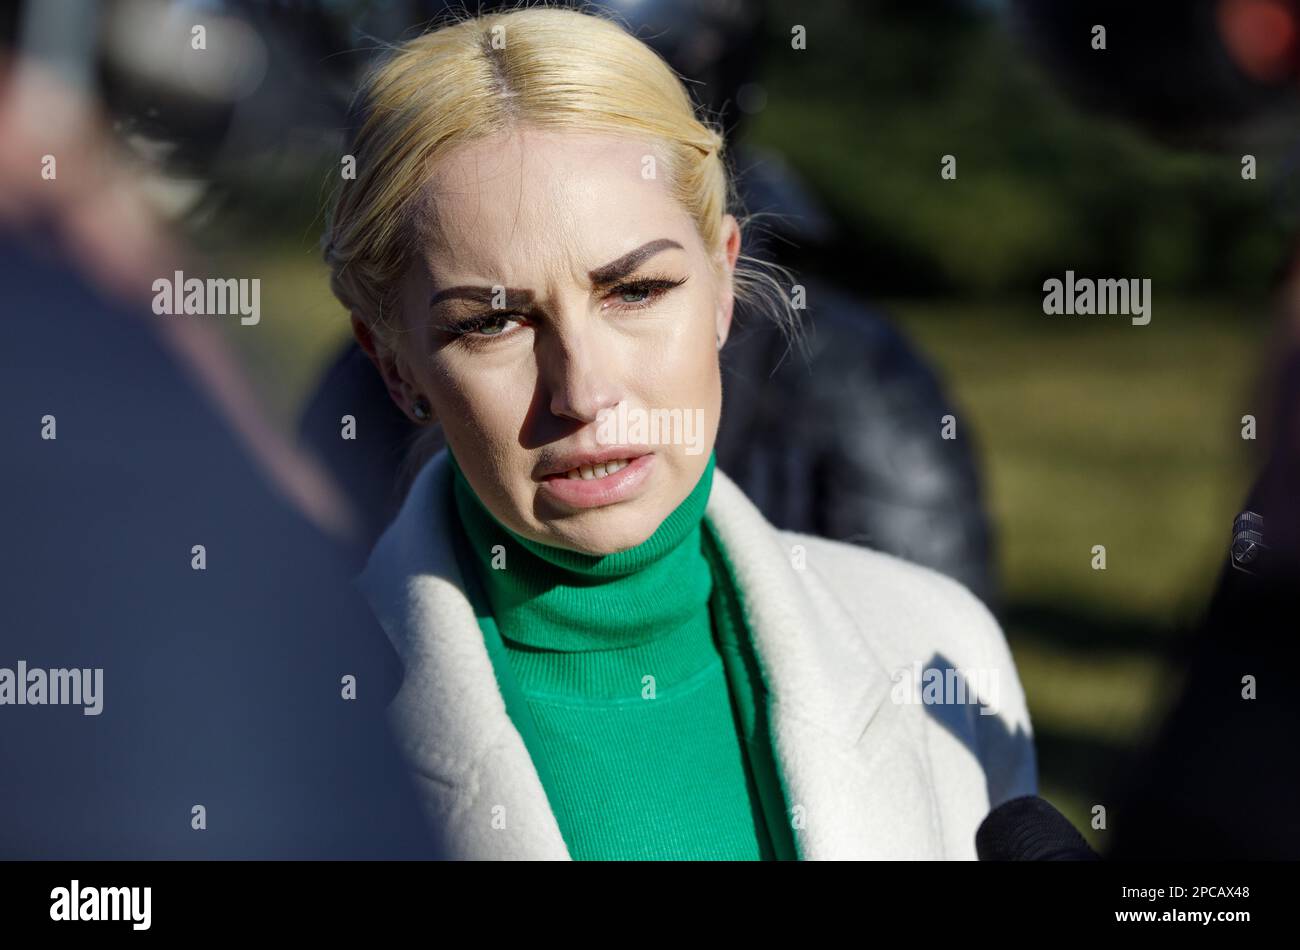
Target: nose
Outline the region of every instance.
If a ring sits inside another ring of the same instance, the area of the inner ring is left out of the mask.
[[[554,415],[586,423],[596,422],[602,410],[615,408],[625,396],[619,375],[620,365],[614,354],[602,346],[594,327],[584,323],[553,331],[550,338],[539,349],[539,373],[550,394],[550,410]]]

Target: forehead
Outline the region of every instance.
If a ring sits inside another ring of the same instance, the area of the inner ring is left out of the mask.
[[[690,251],[701,247],[692,219],[668,191],[661,151],[649,141],[620,136],[520,128],[457,147],[434,163],[421,197],[422,208],[438,226],[428,230],[416,255],[434,277],[474,276],[507,279],[561,270],[587,271],[655,238],[674,238]]]

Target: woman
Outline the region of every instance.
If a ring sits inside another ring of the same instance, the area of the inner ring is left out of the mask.
[[[721,404],[719,361],[737,293],[755,294],[762,280],[746,268],[719,133],[698,119],[679,80],[650,49],[609,21],[572,11],[533,8],[454,23],[402,46],[368,78],[356,105],[355,178],[343,180],[326,239],[333,287],[394,401],[418,424],[441,424],[448,448],[425,465],[359,581],[405,662],[405,678],[390,713],[432,819],[453,858],[973,858],[975,829],[992,804],[1036,790],[1030,725],[1008,648],[994,619],[964,587],[935,573],[865,549],[773,529],[713,461]],[[922,667],[952,670],[947,687],[980,678],[980,699],[926,703],[917,689]]]

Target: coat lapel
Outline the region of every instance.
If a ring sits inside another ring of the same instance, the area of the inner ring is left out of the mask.
[[[448,859],[567,860],[569,855],[526,746],[509,718],[477,621],[464,588],[451,540],[448,505],[450,470],[444,449],[420,471],[396,520],[381,538],[357,581],[405,665],[403,682],[388,711],[397,740],[412,769],[425,810]]]
[[[754,648],[768,688],[772,740],[801,859],[930,858],[943,856],[921,722],[913,707],[890,702],[890,676],[868,645],[863,625],[870,619],[851,617],[810,568],[798,569],[798,536],[778,533],[726,475],[717,470],[707,511],[734,569]],[[446,450],[423,467],[397,518],[378,543],[358,583],[402,659],[406,675],[388,711],[395,735],[414,773],[426,812],[451,859],[566,859],[570,857],[525,744],[509,718],[450,543]]]
[[[803,565],[798,535],[777,532],[730,479],[718,472],[707,512],[732,562],[755,650],[769,693],[769,711],[774,752],[783,780],[801,860],[939,858],[943,852],[922,721],[914,706],[892,702],[890,675],[869,645],[866,625],[884,618],[852,617],[809,565]]]

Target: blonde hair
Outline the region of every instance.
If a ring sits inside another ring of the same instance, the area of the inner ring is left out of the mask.
[[[710,122],[699,119],[682,81],[653,50],[610,19],[572,9],[533,6],[454,21],[399,46],[367,76],[353,105],[355,180],[339,182],[323,245],[333,292],[343,305],[370,324],[381,345],[389,346],[397,283],[410,264],[411,249],[436,226],[435,211],[417,203],[432,162],[454,147],[526,123],[546,128],[640,136],[660,145],[664,176],[673,197],[688,211],[710,255],[719,248],[723,215],[740,204],[724,158],[724,136]],[[732,280],[737,299],[767,309],[790,338],[797,341],[797,324],[782,285],[767,271],[785,271],[742,254]]]

